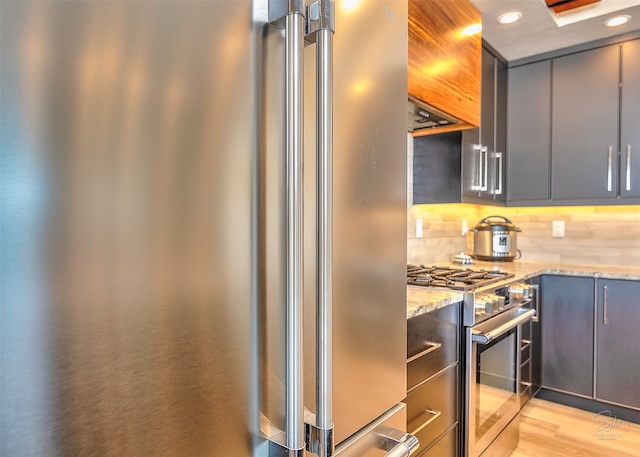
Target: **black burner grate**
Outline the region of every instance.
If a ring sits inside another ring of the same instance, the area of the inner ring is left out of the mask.
[[[409,264],[407,267],[407,284],[428,287],[437,287],[463,291],[468,291],[514,276],[513,274],[497,270],[481,270],[463,269],[435,266],[413,265]]]

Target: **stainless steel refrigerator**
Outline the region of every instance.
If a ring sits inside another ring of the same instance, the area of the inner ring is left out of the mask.
[[[400,0],[348,0],[307,5],[298,0],[0,1],[1,221],[1,455],[8,457],[49,456],[291,456],[312,453],[351,456],[406,455],[415,443],[404,433],[405,359],[407,4]]]

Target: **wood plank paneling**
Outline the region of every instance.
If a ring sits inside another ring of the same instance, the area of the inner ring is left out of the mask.
[[[449,0],[437,1],[409,0],[409,58],[408,89],[410,95],[473,126],[480,126],[480,89],[481,67],[481,32],[469,33],[468,27],[481,24],[481,13],[467,0]]]

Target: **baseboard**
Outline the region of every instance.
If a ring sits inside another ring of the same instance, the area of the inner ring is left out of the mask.
[[[609,411],[611,415],[626,421],[640,424],[640,411],[638,411],[599,401],[575,396],[569,394],[543,388],[540,388],[534,397],[561,404],[596,413],[600,413],[605,411]]]

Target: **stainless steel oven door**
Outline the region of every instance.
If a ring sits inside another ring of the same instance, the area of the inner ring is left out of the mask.
[[[467,361],[466,372],[466,418],[467,455],[471,457],[479,456],[491,444],[518,413],[519,409],[520,343],[520,324],[531,320],[535,315],[535,310],[520,308],[514,308],[466,330]]]

